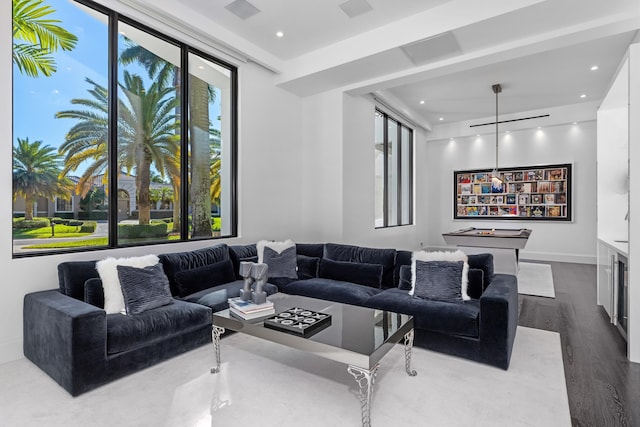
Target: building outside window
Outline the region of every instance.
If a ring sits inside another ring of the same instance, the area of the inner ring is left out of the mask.
[[[14,255],[76,250],[234,236],[236,232],[236,122],[237,76],[235,67],[91,1],[45,0],[39,4],[35,1],[13,1],[14,34],[13,39],[13,105]],[[101,222],[100,233],[85,233],[92,227],[83,227],[85,234],[48,245],[30,245],[28,239],[45,219],[49,211],[73,213],[74,219]],[[50,20],[57,30],[47,33],[39,20]],[[38,8],[39,13],[32,13],[30,7]]]
[[[379,228],[413,224],[413,130],[406,125],[382,111],[375,110],[375,227]]]

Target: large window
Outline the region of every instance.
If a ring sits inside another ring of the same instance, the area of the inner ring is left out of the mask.
[[[236,235],[236,68],[90,1],[50,0],[13,0],[13,255],[24,255],[232,236]]]
[[[375,228],[405,225],[413,224],[413,130],[382,111],[376,110],[375,115]]]

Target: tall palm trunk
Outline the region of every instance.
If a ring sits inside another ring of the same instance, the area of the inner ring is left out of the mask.
[[[180,177],[172,177],[173,195],[173,232],[180,232],[181,226],[181,206],[180,199],[181,201],[180,192],[181,192]],[[182,108],[186,108],[182,104],[182,99],[181,75],[179,67],[174,67],[174,77],[173,84],[175,88],[176,99],[181,100],[176,105],[174,112],[177,122],[181,122],[182,119],[181,114]],[[178,125],[175,130],[175,134],[181,136],[181,129]]]
[[[150,188],[151,178],[150,168],[152,160],[150,155],[147,149],[144,149],[141,161],[137,168],[138,175],[137,178],[139,186],[138,187],[138,196],[137,200],[139,217],[139,224],[145,225],[150,223],[150,211],[151,207]]]
[[[25,220],[29,221],[34,219],[33,218],[34,204],[35,197],[33,196],[29,196],[25,197]]]
[[[210,167],[209,124],[208,83],[192,75],[190,86],[190,145],[191,167],[191,179],[190,204],[192,212],[192,237],[211,237],[212,233],[211,228]]]

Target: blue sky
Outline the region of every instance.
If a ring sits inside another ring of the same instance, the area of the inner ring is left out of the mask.
[[[71,119],[56,119],[55,114],[60,111],[79,108],[71,104],[70,99],[91,97],[87,91],[91,86],[84,80],[88,77],[103,86],[107,85],[108,62],[107,58],[108,44],[108,35],[106,19],[102,22],[90,15],[67,0],[47,0],[46,4],[50,5],[56,12],[52,17],[61,21],[60,25],[78,37],[76,48],[70,52],[58,51],[54,55],[58,71],[51,76],[34,78],[21,74],[14,64],[13,71],[13,144],[19,138],[27,138],[31,141],[39,140],[48,145],[58,147],[63,143],[66,133],[76,122]],[[149,85],[146,71],[137,65],[128,65],[127,71],[141,75]],[[211,117],[219,117],[219,102],[211,110]],[[79,175],[84,171],[79,169],[71,174]]]

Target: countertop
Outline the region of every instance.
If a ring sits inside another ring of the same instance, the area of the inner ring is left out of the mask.
[[[598,237],[599,241],[625,256],[628,256],[628,240],[625,238],[614,238],[607,236],[602,236]]]

